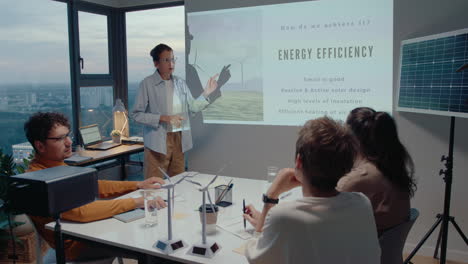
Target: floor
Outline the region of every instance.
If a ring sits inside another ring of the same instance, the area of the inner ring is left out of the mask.
[[[431,257],[421,256],[415,255],[411,261],[414,264],[439,264],[439,263],[438,259],[435,259]],[[446,264],[468,264],[468,262],[460,262],[448,260],[447,259]],[[124,259],[124,264],[137,264],[137,261],[135,260],[128,259]],[[113,264],[119,264],[117,260],[114,260]]]
[[[424,256],[420,256],[416,255],[411,260],[412,263],[415,264],[439,264],[439,260],[431,257]],[[468,264],[467,262],[460,262],[448,260],[447,259],[446,264]],[[406,255],[405,256],[406,258]]]
[[[431,257],[421,256],[416,255],[416,256],[413,257],[411,261],[414,264],[439,264],[439,260]],[[447,260],[446,263],[447,264],[468,264],[468,262],[460,262]],[[137,264],[137,261],[128,259],[124,259],[124,264]],[[116,260],[112,263],[114,264],[118,264],[117,260]]]

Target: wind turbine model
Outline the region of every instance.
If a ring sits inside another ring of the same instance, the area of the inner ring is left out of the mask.
[[[202,239],[201,243],[195,244],[192,247],[187,253],[192,255],[205,257],[212,258],[221,248],[219,244],[213,241],[207,241],[206,236],[206,193],[209,201],[213,211],[215,214],[215,210],[208,190],[209,186],[217,179],[218,175],[217,175],[204,187],[199,183],[195,181],[191,180],[185,180],[193,184],[200,186],[198,190],[202,192],[202,210],[203,214],[202,221]]]
[[[194,177],[190,175],[183,176],[183,177],[173,184],[169,176],[160,167],[159,169],[167,179],[170,182],[161,186],[162,189],[167,189],[168,215],[168,235],[167,239],[163,240],[159,240],[155,243],[154,247],[162,251],[167,254],[170,254],[177,250],[182,249],[188,245],[182,240],[178,238],[174,239],[172,233],[172,215],[174,196],[174,187],[188,177]],[[171,194],[172,191],[172,196]]]

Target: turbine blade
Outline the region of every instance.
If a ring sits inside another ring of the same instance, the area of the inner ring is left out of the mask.
[[[224,169],[231,163],[229,162],[225,164],[224,164],[222,168],[221,166],[221,169],[215,174],[219,175],[223,170],[224,172]]]
[[[159,169],[163,174],[168,181],[171,182],[169,175],[160,167],[158,167]]]
[[[206,186],[205,188],[207,188],[217,179],[218,175],[216,175]]]
[[[175,185],[179,184],[181,182],[187,178],[185,175],[184,177],[183,177],[174,184]]]
[[[193,174],[187,173],[189,174],[184,177],[187,177],[191,178],[199,174],[198,172],[194,172]]]
[[[201,187],[202,185],[199,183],[195,181],[191,180],[185,180],[193,184],[197,185]]]

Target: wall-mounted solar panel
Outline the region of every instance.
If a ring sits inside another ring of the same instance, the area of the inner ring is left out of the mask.
[[[465,68],[468,63],[468,28],[450,32],[402,41],[400,53],[400,73],[397,111],[402,111],[432,114],[463,117],[468,117],[468,69]]]

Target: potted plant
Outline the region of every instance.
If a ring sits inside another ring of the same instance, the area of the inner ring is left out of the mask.
[[[25,171],[24,167],[16,165],[12,156],[10,155],[4,154],[2,149],[0,149],[0,204],[2,204],[0,211],[0,239],[8,238],[8,230],[9,226],[8,219],[10,212],[6,211],[3,205],[7,205],[8,201],[8,197],[9,177],[18,173],[24,173]],[[15,222],[14,219],[11,223],[13,227],[17,227],[25,223],[21,222]],[[12,219],[15,215],[13,212]],[[27,159],[25,162],[28,163]]]
[[[12,212],[5,209],[8,205],[8,195],[10,180],[10,176],[17,174],[24,173],[27,166],[28,166],[29,160],[25,159],[23,160],[24,164],[23,166],[16,164],[12,156],[3,153],[2,149],[0,149],[0,227],[0,249],[0,259],[9,256],[10,252],[5,252],[2,250],[8,250],[8,246],[9,240],[13,239],[17,245],[16,253],[20,253],[21,248],[24,244],[24,240],[19,239],[24,236],[30,234],[34,231],[32,224],[29,220],[26,215],[16,212]]]
[[[121,137],[121,131],[117,130],[112,130],[110,136],[111,134],[112,140],[115,143],[120,143]]]

